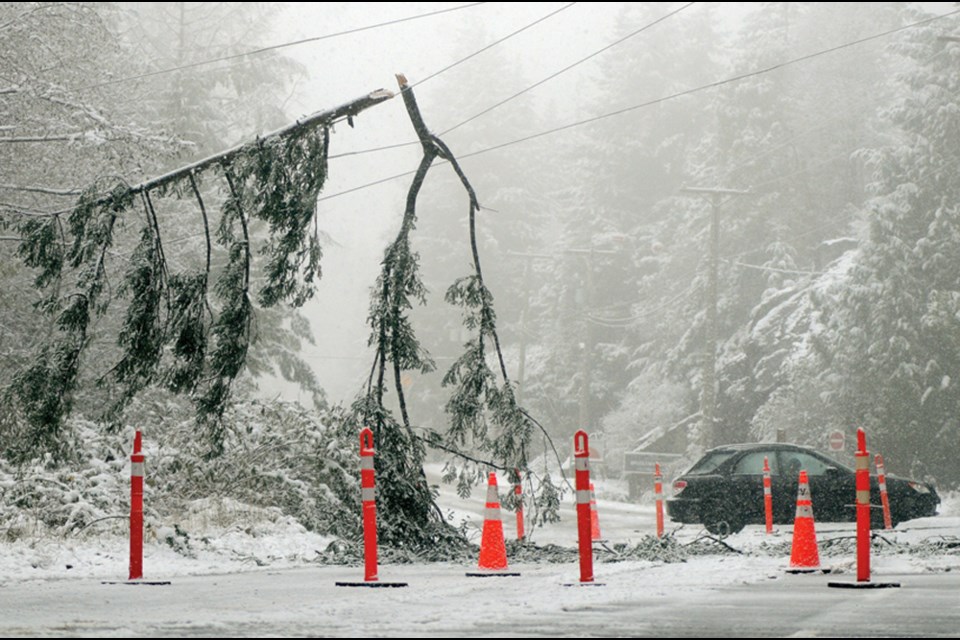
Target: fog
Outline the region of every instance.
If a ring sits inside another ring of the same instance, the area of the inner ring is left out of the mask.
[[[265,3],[246,8],[215,3],[120,3],[70,9],[34,7],[9,17],[5,75],[0,78],[2,157],[4,262],[13,265],[21,235],[40,232],[15,220],[52,215],[91,182],[118,175],[131,185],[382,88],[399,94],[395,73],[408,78],[427,126],[457,157],[479,200],[476,234],[484,285],[493,296],[497,333],[483,333],[490,370],[500,375],[546,432],[564,441],[582,427],[614,458],[638,446],[689,457],[720,443],[785,439],[825,449],[829,433],[868,428],[895,471],[959,482],[951,456],[960,440],[957,254],[958,68],[956,10],[947,3],[476,3]],[[292,399],[312,408],[299,354],[332,405],[348,405],[367,389],[375,356],[367,318],[385,250],[400,231],[411,177],[423,153],[400,95],[334,125],[315,224],[323,249],[321,283],[303,309],[314,344],[292,340],[282,329],[296,323],[295,314],[253,309],[251,369],[259,397]],[[443,409],[456,385],[441,382],[475,334],[469,301],[444,302],[449,286],[474,274],[466,193],[447,162],[437,159],[425,178],[409,240],[428,304],[418,303],[415,285],[398,308],[437,370],[420,374],[418,362],[399,367],[412,425],[444,432],[458,412]],[[6,384],[44,343],[30,321],[36,288],[24,271],[12,270],[2,318],[9,355],[0,372]],[[157,234],[176,232],[175,267],[202,265],[204,224],[192,211],[185,182],[145,208]],[[107,314],[100,324],[67,327],[77,344],[137,343]],[[100,389],[76,401],[88,413],[119,388],[103,384],[106,357],[86,360],[78,375]],[[173,347],[161,341],[154,361],[125,388],[134,397]],[[116,240],[117,265],[136,253],[136,225],[127,221],[125,240]],[[214,248],[206,274],[229,272],[228,251]],[[218,211],[229,190],[211,179],[204,196]],[[254,282],[262,282],[265,262],[247,240]],[[237,371],[221,362],[210,379],[232,380]],[[253,236],[285,222],[263,218]],[[118,275],[108,289],[129,297]],[[17,383],[21,400],[32,398],[29,384]],[[59,416],[69,402],[46,408]],[[59,379],[40,372],[31,381]]]

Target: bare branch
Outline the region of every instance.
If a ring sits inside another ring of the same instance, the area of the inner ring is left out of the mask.
[[[355,116],[366,109],[393,98],[394,93],[381,89],[333,109],[315,114],[258,138],[260,145],[272,138],[282,138],[306,128],[326,126],[342,118]],[[216,163],[227,164],[245,150],[246,144],[237,146],[176,170],[131,187],[131,191],[135,193],[147,189],[152,189],[177,180],[192,172],[201,171]]]
[[[81,194],[82,190],[74,188],[66,189],[62,189],[38,186],[26,185],[0,184],[0,189],[4,190],[37,193],[60,196],[74,197]]]
[[[457,449],[445,445],[433,438],[428,437],[418,436],[427,446],[447,452],[471,462],[509,473],[512,469],[489,460],[482,460],[471,456]]]
[[[547,441],[548,441],[557,461],[560,474],[563,479],[565,484],[569,487],[572,492],[574,488],[569,481],[563,471],[562,461],[554,443],[548,432],[542,424],[534,418],[524,409],[520,408],[520,412],[529,420],[540,429]]]
[[[34,13],[50,8],[64,5],[66,3],[51,3],[43,5],[39,5],[21,13],[6,22],[7,23],[0,24],[0,31],[3,31]]]
[[[189,175],[190,184],[198,203],[203,219],[206,243],[206,254],[205,273],[209,279],[211,264],[211,254],[212,250],[208,216],[193,171]]]
[[[61,135],[32,136],[10,137],[0,136],[0,143],[32,143],[55,142],[68,142],[73,141],[82,136],[85,132],[78,132],[73,134]]]

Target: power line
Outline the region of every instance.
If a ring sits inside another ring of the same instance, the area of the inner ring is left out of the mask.
[[[761,265],[750,264],[737,261],[723,260],[737,266],[762,271],[780,273],[791,275],[824,275],[823,271],[800,270],[779,268]]]
[[[827,125],[815,127],[805,132],[794,136],[774,148],[763,151],[743,160],[731,172],[732,176],[747,167],[748,163],[752,162],[788,145],[812,131],[818,131],[844,116],[839,116],[829,120]],[[805,167],[787,174],[783,174],[761,183],[751,186],[754,190],[771,185],[783,180],[823,167],[844,157],[844,152],[832,156],[816,164]],[[792,234],[791,238],[795,240],[828,229],[837,227],[850,221],[856,212],[835,218],[825,223],[811,227],[799,233]],[[722,257],[721,259],[731,260],[759,252],[765,251],[764,246],[748,250]],[[928,64],[947,53],[945,49],[923,60],[923,65]],[[919,112],[903,124],[910,124],[925,116],[925,112]],[[949,169],[960,163],[960,158],[947,164],[943,169]],[[916,182],[924,183],[936,177],[936,175],[928,175]],[[732,199],[727,199],[720,203],[720,208],[724,207]],[[953,94],[960,93],[960,89]]]
[[[469,8],[484,4],[486,2],[475,2],[468,4],[397,19],[338,32],[264,47],[237,54],[228,55],[155,71],[85,86],[80,88],[80,90],[92,89],[184,70],[224,61],[260,54],[271,51],[307,43],[319,41],[379,28]]]
[[[610,328],[626,328],[635,325],[638,320],[649,316],[659,312],[665,309],[681,299],[690,295],[694,292],[693,287],[688,287],[687,289],[667,300],[655,308],[650,309],[646,309],[639,313],[627,317],[621,318],[610,319],[587,315],[587,318],[590,322]]]
[[[560,13],[572,7],[577,2],[571,2],[556,10],[551,12],[532,22],[497,40],[477,51],[455,62],[450,64],[419,81],[411,85],[410,88],[414,88],[455,67],[523,32]]]
[[[694,94],[768,73],[805,61],[870,41],[891,35],[903,30],[916,27],[960,13],[960,9],[952,12],[890,30],[796,58],[761,69],[741,74],[722,80],[679,92],[670,95],[562,126],[488,148],[462,156],[461,159],[477,155],[534,139],[636,110],[669,101],[681,97]]]
[[[819,125],[805,130],[789,137],[778,144],[769,147],[737,162],[729,172],[729,175],[733,176],[750,167],[753,162],[789,146],[793,143],[815,132],[821,131],[832,126],[837,122],[850,117],[849,112],[828,118]],[[805,167],[785,176],[780,176],[758,185],[750,185],[754,189],[768,185],[790,176],[801,174],[807,171],[818,168],[841,157],[840,153],[816,165],[809,167]],[[924,66],[948,53],[946,48],[922,61]],[[860,108],[867,106],[867,100],[861,100],[855,107]],[[906,122],[912,122],[924,114],[920,113]]]
[[[679,8],[636,30],[606,46],[549,75],[533,84],[479,112],[442,132],[438,135],[443,136],[488,113],[555,78],[639,34],[668,19],[692,6],[696,2],[689,2]],[[400,143],[339,154],[331,157],[331,159],[348,156],[352,156],[415,145],[419,144],[419,141],[411,141]]]
[[[765,74],[796,64],[894,34],[904,30],[928,24],[960,13],[960,9],[954,11],[845,43],[750,72],[741,74],[662,97],[557,127],[460,156],[461,160],[526,142],[588,124],[673,100],[679,98]],[[405,176],[412,175],[416,171],[409,171],[384,178],[320,198],[326,200],[374,186]]]
[[[439,135],[445,135],[526,93],[583,63],[668,19],[692,6],[695,2],[688,3],[648,24],[634,31],[620,39],[590,54],[518,92],[444,131]]]

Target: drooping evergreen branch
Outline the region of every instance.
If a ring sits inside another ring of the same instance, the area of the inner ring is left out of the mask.
[[[245,364],[252,337],[251,327],[253,311],[249,293],[251,256],[249,232],[239,189],[230,166],[224,166],[223,173],[229,189],[228,197],[223,204],[218,240],[228,248],[228,262],[215,285],[215,290],[222,303],[220,314],[212,326],[214,345],[210,352],[210,380],[207,388],[198,401],[199,419],[207,426],[212,456],[222,453],[226,433],[222,419],[230,393],[232,383],[241,372]],[[238,239],[234,231],[234,223],[240,223],[242,238]]]
[[[450,163],[469,196],[469,226],[470,242],[476,277],[481,289],[486,290],[483,279],[478,247],[476,229],[476,213],[481,209],[475,192],[456,158],[444,142],[438,138],[434,138],[435,143],[441,149],[441,156]],[[506,369],[505,362],[495,324],[495,316],[492,306],[492,296],[483,296],[481,299],[483,304],[482,311],[484,318],[483,326],[487,327],[494,342],[502,376],[505,384],[509,384],[509,377]]]
[[[254,185],[250,204],[251,214],[269,224],[270,236],[261,252],[268,257],[265,269],[266,283],[260,290],[259,301],[262,306],[271,307],[282,301],[289,301],[296,307],[302,306],[314,293],[316,280],[320,277],[321,248],[316,230],[317,198],[326,180],[329,139],[329,128],[322,127],[318,129],[304,129],[284,137],[258,143],[258,151],[252,158],[253,162],[240,167],[241,174]]]
[[[116,419],[123,408],[138,392],[150,383],[160,362],[164,343],[164,327],[160,308],[162,299],[167,290],[166,281],[163,271],[164,260],[157,237],[159,230],[148,194],[142,192],[141,197],[144,209],[145,223],[141,231],[141,240],[130,257],[129,266],[120,289],[120,294],[129,294],[130,301],[127,306],[125,319],[116,341],[123,351],[120,361],[97,381],[102,386],[107,382],[115,382],[121,389],[119,396],[106,413],[116,426]]]
[[[155,382],[194,396],[200,420],[210,424],[212,451],[220,450],[224,434],[218,425],[233,382],[245,367],[255,337],[253,284],[254,254],[264,254],[262,285],[256,297],[265,308],[285,302],[300,306],[313,294],[320,272],[321,251],[316,210],[317,197],[326,180],[331,125],[392,97],[389,91],[377,91],[346,104],[299,121],[248,144],[241,145],[134,186],[120,183],[107,194],[92,184],[69,211],[54,212],[48,217],[23,215],[15,227],[21,240],[17,253],[26,266],[35,270],[35,283],[44,295],[39,307],[54,317],[58,335],[47,341],[43,351],[10,387],[28,421],[53,434],[50,439],[35,438],[41,450],[56,439],[57,426],[68,411],[91,316],[107,312],[105,256],[113,238],[113,224],[138,193],[143,201],[146,218],[120,289],[128,302],[118,340],[122,352],[118,363],[99,379],[116,382],[120,388],[114,414],[140,389]],[[172,273],[154,197],[173,194],[179,198],[191,192],[200,211],[207,246],[202,270]],[[217,232],[217,243],[226,249],[227,261],[214,282],[211,274],[214,251],[210,219],[198,183],[203,171],[220,170],[229,188]],[[250,220],[265,221],[269,236],[256,252]],[[289,359],[280,364],[282,372],[296,367]],[[214,310],[209,293],[211,285],[219,301]]]
[[[188,174],[191,187],[198,204],[202,217],[204,228],[206,252],[205,269],[205,273],[209,276],[211,264],[212,245],[210,232],[209,221],[206,209],[195,178],[195,173],[192,171]]]
[[[387,540],[393,544],[463,544],[462,540],[445,521],[427,484],[423,468],[425,453],[424,439],[414,433],[403,387],[403,372],[413,370],[432,371],[433,361],[419,343],[413,331],[408,314],[414,302],[425,303],[426,291],[418,273],[419,255],[411,249],[410,235],[415,227],[417,199],[430,167],[438,155],[438,149],[421,116],[414,96],[403,77],[397,76],[410,120],[422,143],[423,155],[407,192],[403,217],[396,237],[385,251],[380,274],[373,292],[368,320],[371,330],[369,344],[376,349],[367,384],[366,395],[355,402],[353,415],[374,427],[377,449],[385,454],[376,458],[378,477],[382,476],[384,492],[377,496],[386,514]],[[389,362],[401,418],[399,424],[384,406],[385,382]],[[396,537],[402,531],[406,537]]]
[[[326,128],[343,119],[352,117],[369,108],[394,97],[392,92],[381,89],[329,110],[316,113],[299,120],[294,123],[259,137],[261,143],[270,142],[276,139],[281,139],[320,127]],[[160,188],[172,183],[178,182],[191,173],[201,173],[211,168],[231,163],[250,154],[250,144],[242,144],[130,187],[130,191],[135,194],[142,191]]]
[[[132,205],[132,195],[120,184],[105,201],[95,199],[95,187],[91,187],[79,200],[67,222],[73,239],[64,249],[55,248],[60,241],[49,243],[54,238],[55,222],[49,221],[38,225],[28,219],[19,227],[24,237],[18,252],[26,264],[39,269],[37,283],[54,289],[54,294],[42,299],[38,306],[40,310],[55,317],[56,334],[46,343],[31,364],[14,376],[10,391],[18,400],[28,426],[30,446],[53,450],[59,445],[59,435],[64,415],[70,410],[78,376],[81,356],[88,343],[88,336],[91,320],[105,312],[109,302],[101,297],[108,283],[105,264],[107,253],[113,243],[114,228],[118,217]],[[68,265],[77,274],[70,286],[70,292],[62,298],[59,294],[65,269]]]
[[[164,252],[162,237],[160,230],[158,217],[150,196],[149,191],[143,191],[141,194],[146,204],[149,214],[150,223],[152,224],[154,235],[154,241],[159,259],[159,269],[157,276],[162,278],[161,288],[166,299],[168,315],[170,308],[169,283],[168,262]]]
[[[446,409],[451,418],[450,438],[455,442],[464,442],[468,434],[483,448],[492,450],[504,458],[508,467],[527,468],[525,446],[531,435],[531,423],[519,409],[507,372],[496,326],[493,298],[483,280],[476,234],[476,214],[480,206],[473,188],[452,152],[440,139],[434,140],[443,158],[450,162],[469,197],[469,232],[475,275],[457,280],[449,289],[446,296],[448,302],[462,306],[466,310],[465,325],[477,329],[477,339],[468,343],[466,353],[458,359],[443,380],[444,385],[456,386]],[[497,386],[486,363],[486,353],[484,342],[486,337],[492,339],[504,384]],[[496,434],[491,439],[487,425],[487,410],[490,419],[497,428]]]
[[[249,231],[239,192],[229,166],[225,166],[224,171],[224,176],[229,186],[230,198],[227,202],[229,207],[229,213],[224,216],[225,220],[237,219],[240,223],[243,235],[242,247],[244,253],[243,268],[243,286],[242,293],[249,303],[251,252]]]

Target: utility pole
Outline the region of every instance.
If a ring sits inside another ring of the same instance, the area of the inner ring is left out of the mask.
[[[710,196],[712,204],[710,231],[710,240],[708,250],[708,276],[706,312],[707,320],[705,343],[705,353],[702,378],[701,407],[702,422],[700,444],[705,450],[716,445],[716,427],[715,420],[716,398],[716,352],[719,335],[717,316],[718,292],[719,214],[721,196],[731,196],[750,195],[750,192],[725,188],[705,188],[683,187],[682,192],[697,195]]]

